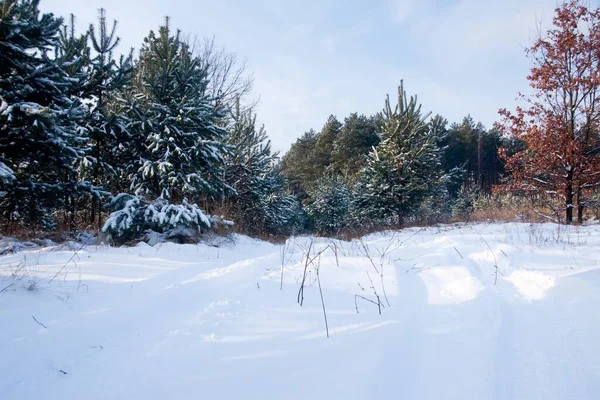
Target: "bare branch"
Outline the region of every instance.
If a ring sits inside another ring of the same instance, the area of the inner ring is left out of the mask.
[[[45,329],[47,329],[47,326],[46,326],[40,322],[35,318],[36,317],[32,315],[32,317],[34,321]]]

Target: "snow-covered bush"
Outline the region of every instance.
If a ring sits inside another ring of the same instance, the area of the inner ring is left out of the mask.
[[[143,221],[142,217],[143,213],[140,212],[142,202],[140,197],[135,196],[125,193],[121,193],[113,198],[105,207],[105,208],[112,212],[103,227],[102,232],[112,239],[123,236],[143,232]]]
[[[144,212],[144,220],[151,225],[153,230],[158,231],[167,231],[172,229],[191,228],[197,228],[199,231],[202,227],[209,228],[211,224],[209,219],[200,209],[196,204],[190,204],[184,199],[182,203],[178,205],[170,204],[165,200],[160,199],[147,206]]]
[[[105,207],[112,212],[104,225],[102,231],[109,240],[121,242],[141,237],[147,230],[165,234],[165,238],[185,237],[190,238],[198,236],[203,230],[211,228],[211,221],[196,204],[190,204],[185,200],[180,204],[171,204],[166,200],[160,198],[150,203],[146,202],[142,197],[122,193],[112,199]]]
[[[227,219],[223,216],[216,216],[214,215],[209,217],[211,227],[213,228],[220,229],[228,229],[234,226],[236,224],[232,221]]]
[[[339,232],[350,224],[350,215],[349,211],[352,193],[343,183],[336,180],[332,180],[322,179],[314,188],[309,191],[310,201],[306,208],[307,208],[309,219],[317,232],[324,234],[334,234]]]
[[[265,223],[266,229],[262,232],[269,235],[289,235],[294,233],[306,225],[306,214],[302,209],[301,205],[296,196],[291,195],[281,192],[268,195],[266,199],[266,206],[264,210],[265,218]]]

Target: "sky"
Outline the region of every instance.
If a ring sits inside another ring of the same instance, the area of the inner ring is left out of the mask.
[[[331,113],[342,120],[352,112],[370,115],[382,110],[387,93],[394,97],[401,79],[408,94],[417,94],[424,111],[442,115],[450,122],[459,122],[468,114],[489,128],[498,119],[498,109],[514,107],[517,93],[528,91],[526,77],[531,64],[523,52],[536,35],[539,25],[544,29],[550,25],[557,0],[288,0],[210,0],[41,0],[41,10],[63,16],[75,14],[81,31],[95,21],[98,8],[105,7],[109,19],[117,19],[122,52],[133,46],[136,50],[150,30],[156,30],[169,15],[172,26],[187,34],[201,38],[214,36],[217,44],[247,60],[247,68],[254,78],[254,95],[258,100],[258,120],[264,124],[275,149],[284,151],[306,131],[312,128],[319,132]]]

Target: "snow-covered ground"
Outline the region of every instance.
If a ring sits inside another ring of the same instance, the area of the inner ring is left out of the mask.
[[[151,247],[143,243],[133,248],[86,247],[76,254],[66,246],[32,249],[0,257],[0,309],[0,398],[5,399],[297,399],[600,399],[600,226],[568,228],[553,225],[481,224],[405,230],[371,235],[360,241],[344,242],[304,237],[290,239],[286,245],[274,245],[239,236],[197,245],[163,244]],[[305,266],[306,274],[303,306],[296,304]],[[322,289],[330,336],[326,335],[319,283]]]

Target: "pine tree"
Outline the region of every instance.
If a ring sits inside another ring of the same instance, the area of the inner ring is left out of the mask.
[[[318,169],[321,176],[324,175],[326,169],[332,164],[333,160],[334,144],[341,131],[342,125],[335,116],[330,115],[326,123],[321,131],[318,135],[315,145],[314,154],[316,168]]]
[[[438,132],[434,129],[435,125],[426,121],[430,114],[422,115],[415,95],[409,101],[401,83],[398,90],[398,103],[393,109],[388,96],[385,104],[381,137],[381,142],[368,158],[367,164],[360,172],[355,190],[356,196],[353,201],[353,209],[358,212],[357,218],[366,218],[385,224],[393,224],[395,219],[398,226],[402,226],[405,217],[415,213],[427,198],[433,196],[442,196],[445,189],[446,176],[441,170]]]
[[[97,28],[92,24],[89,28],[89,37],[92,45],[88,62],[89,74],[89,79],[85,94],[89,102],[89,113],[88,117],[89,139],[85,161],[87,175],[95,185],[102,185],[109,190],[114,187],[114,179],[123,167],[115,156],[116,148],[127,140],[128,135],[126,128],[128,121],[124,115],[118,112],[122,106],[119,94],[131,81],[133,70],[132,60],[133,56],[133,49],[126,55],[120,55],[118,63],[113,54],[121,39],[116,36],[117,20],[109,27],[104,9],[100,9]],[[95,197],[91,207],[91,219],[92,223],[97,217],[98,227],[101,223],[101,208],[102,204],[99,197]]]
[[[202,64],[191,52],[188,45],[181,40],[179,32],[172,35],[168,22],[159,29],[158,35],[151,31],[144,41],[136,66],[132,86],[123,95],[127,105],[123,109],[129,120],[126,130],[128,134],[125,142],[116,149],[127,163],[124,176],[131,184],[130,189],[135,195],[123,193],[113,198],[106,207],[111,213],[102,230],[111,240],[120,241],[141,236],[147,229],[186,238],[193,238],[212,225],[210,220],[198,206],[196,202],[213,203],[235,193],[234,189],[225,183],[224,168],[224,156],[232,150],[224,143],[228,131],[222,127],[225,121],[225,112],[216,106],[206,91],[207,84],[206,71]]]
[[[92,182],[92,201],[85,206],[90,209],[90,223],[101,225],[101,215],[102,199],[106,197],[114,187],[119,167],[123,168],[116,156],[118,147],[125,142],[127,121],[124,114],[120,113],[122,101],[119,94],[130,82],[133,70],[131,50],[127,56],[121,55],[118,62],[112,55],[121,40],[116,35],[117,22],[115,20],[109,29],[105,9],[100,9],[97,28],[91,24],[87,33],[79,37],[75,35],[75,17],[71,15],[70,24],[64,26],[61,32],[57,53],[70,61],[67,70],[71,78],[76,80],[74,98],[82,100],[86,107],[86,113],[80,124],[87,140],[83,147],[84,155],[79,166],[80,178]]]
[[[301,199],[307,198],[307,191],[314,181],[319,178],[320,174],[315,162],[315,148],[317,140],[317,133],[312,129],[306,132],[293,144],[288,152],[283,157],[281,163],[281,168],[283,172],[288,179],[291,191]]]
[[[253,234],[268,233],[275,234],[286,228],[298,212],[297,207],[297,201],[294,196],[286,195],[285,190],[286,182],[276,168],[278,153],[273,153],[264,127],[256,128],[256,116],[251,109],[242,109],[239,99],[232,115],[232,125],[225,144],[231,146],[231,151],[225,157],[225,179],[228,185],[236,190],[236,194],[228,199],[227,204],[231,217],[243,231]]]
[[[365,116],[354,113],[345,119],[343,127],[334,144],[333,159],[332,159],[334,170],[345,176],[352,176],[362,168],[365,164],[366,157],[375,145],[376,147],[379,142],[377,120],[375,117],[368,118]]]
[[[309,219],[314,229],[321,234],[336,234],[351,224],[351,220],[350,207],[353,195],[351,191],[345,183],[333,175],[332,177],[325,177],[316,182],[314,186],[309,190],[310,197],[306,207]]]
[[[193,56],[189,48],[180,38],[179,32],[172,36],[168,22],[159,29],[158,35],[153,32],[145,39],[136,68],[133,95],[136,102],[132,107],[132,119],[139,121],[131,129],[136,129],[141,140],[139,160],[131,172],[132,188],[137,194],[152,198],[162,198],[177,203],[186,198],[216,200],[234,192],[223,180],[223,155],[229,150],[223,141],[228,132],[220,126],[225,115],[223,110],[213,107],[211,99],[206,92],[206,70],[202,68],[199,60]]]
[[[79,149],[83,141],[76,124],[81,119],[83,112],[79,102],[69,97],[75,84],[64,70],[69,67],[68,60],[53,53],[57,46],[62,19],[56,18],[51,14],[39,14],[39,0],[5,0],[0,3],[0,159],[2,175],[2,207],[5,217],[12,221],[21,220],[25,222],[44,225],[48,216],[65,207],[73,214],[75,196],[88,186],[85,182],[77,182],[75,165],[82,155]]]

